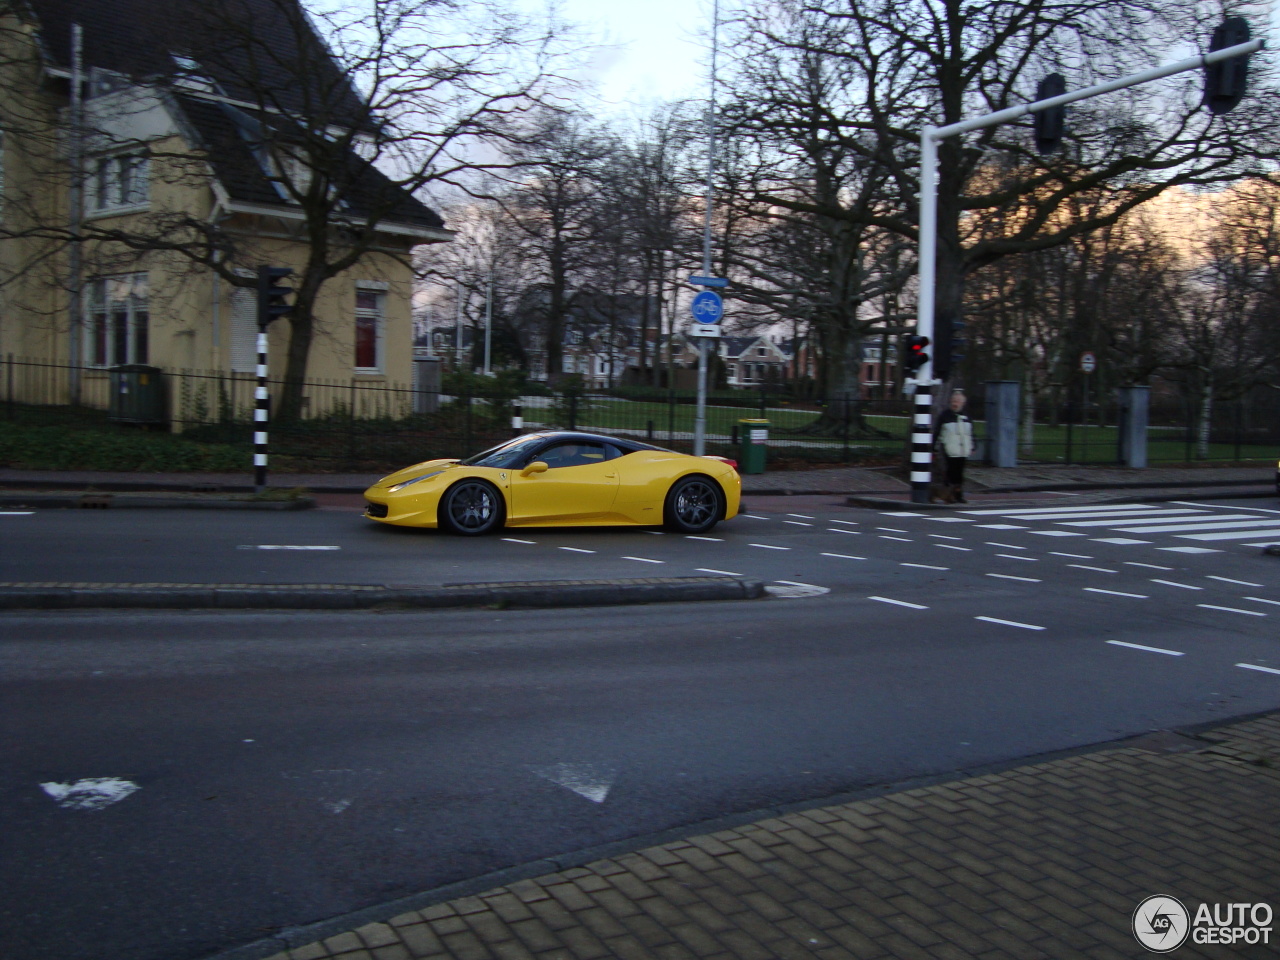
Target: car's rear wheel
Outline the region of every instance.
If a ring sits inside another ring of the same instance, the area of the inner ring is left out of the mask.
[[[477,536],[489,533],[502,527],[505,517],[504,503],[500,492],[492,485],[482,480],[464,480],[450,487],[441,498],[439,510],[439,520],[441,527],[455,534],[466,536]]]
[[[673,485],[667,495],[664,510],[664,519],[669,528],[686,533],[701,533],[712,529],[724,514],[723,494],[716,482],[708,477],[694,475],[682,478]]]

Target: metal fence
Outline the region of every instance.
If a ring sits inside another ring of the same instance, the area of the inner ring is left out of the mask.
[[[270,431],[272,463],[322,470],[387,469],[431,458],[465,456],[513,436],[512,415],[520,407],[524,429],[569,428],[636,438],[681,451],[692,451],[697,396],[690,391],[625,387],[610,391],[555,391],[533,386],[524,395],[500,392],[463,394],[426,391],[412,385],[356,378],[342,381],[308,381],[302,386],[300,415],[287,421],[274,417]],[[768,461],[776,467],[850,463],[893,463],[906,458],[912,412],[911,400],[869,400],[853,394],[822,403],[796,398],[783,385],[712,391],[707,401],[706,452],[736,457],[749,420],[768,420]],[[1216,404],[1206,420],[1194,402],[1166,398],[1153,406],[1148,455],[1151,462],[1270,459],[1280,450],[1280,416],[1255,398]],[[4,417],[11,422],[72,425],[106,431],[138,429],[110,419],[112,379],[109,372],[8,356],[0,373]],[[171,369],[163,373],[166,402],[161,429],[198,441],[243,450],[246,464],[253,445],[254,375]],[[1020,460],[1064,463],[1117,463],[1119,458],[1116,404],[1108,401],[1041,406],[1029,430],[1021,430]],[[969,403],[982,458],[985,432],[983,398],[978,394]],[[274,380],[268,388],[277,403],[284,384]],[[70,403],[77,380],[80,403]]]

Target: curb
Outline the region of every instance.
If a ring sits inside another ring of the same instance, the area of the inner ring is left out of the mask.
[[[27,496],[0,496],[0,508],[67,509],[216,509],[294,511],[314,508],[317,504],[313,497],[304,497],[283,501],[216,499],[192,499],[153,497],[118,497],[111,493],[86,493],[76,495],[57,495],[35,494]]]
[[[549,581],[448,584],[432,587],[345,584],[283,585],[229,584],[14,583],[0,584],[0,610],[133,609],[430,609],[476,607],[539,608],[758,599],[767,595],[762,581],[727,577],[690,577],[580,581]]]

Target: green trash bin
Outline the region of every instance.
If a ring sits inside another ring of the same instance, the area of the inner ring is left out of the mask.
[[[740,431],[739,474],[762,474],[765,470],[769,420],[765,419],[739,419]]]
[[[159,368],[141,364],[126,364],[110,368],[110,397],[107,419],[117,422],[144,424],[168,424],[167,388],[163,371]]]

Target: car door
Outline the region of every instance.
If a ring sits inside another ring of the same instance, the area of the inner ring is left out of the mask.
[[[525,475],[520,471],[512,471],[510,494],[511,507],[509,521],[516,523],[551,522],[583,522],[606,519],[612,511],[618,488],[617,448],[600,442],[571,440],[554,443],[534,456],[534,460],[548,463],[547,471]]]

